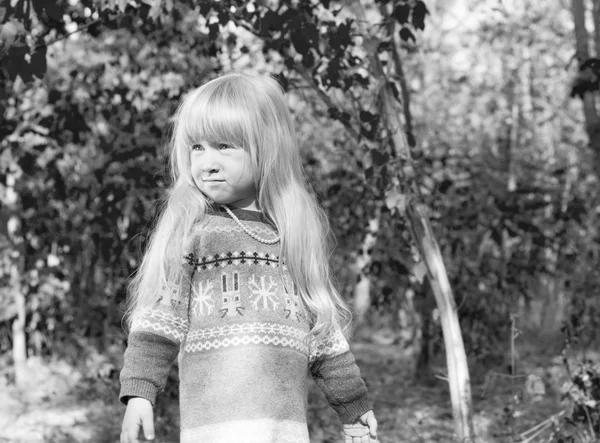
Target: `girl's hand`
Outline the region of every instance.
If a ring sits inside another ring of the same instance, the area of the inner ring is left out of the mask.
[[[120,443],[137,443],[141,440],[138,438],[140,429],[142,429],[146,440],[154,440],[154,434],[153,411],[151,402],[144,398],[138,397],[134,397],[129,399],[122,426],[122,431],[120,437]]]
[[[373,411],[371,410],[361,416],[358,421],[352,424],[347,424],[343,425],[343,429],[345,436],[345,443],[371,443],[377,441],[377,423]]]

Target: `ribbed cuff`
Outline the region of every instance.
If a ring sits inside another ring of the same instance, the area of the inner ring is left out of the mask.
[[[122,381],[119,399],[123,404],[127,404],[128,399],[131,397],[141,397],[150,401],[154,408],[156,397],[158,390],[155,385],[145,380],[132,379],[128,380]]]
[[[373,409],[372,403],[367,396],[363,396],[355,401],[348,404],[341,404],[333,406],[334,409],[338,414],[343,424],[350,424],[354,423],[364,414],[369,411]]]

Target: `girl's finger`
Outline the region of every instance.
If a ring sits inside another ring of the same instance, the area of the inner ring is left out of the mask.
[[[153,414],[151,410],[142,416],[142,423],[144,435],[147,441],[148,440],[153,440],[154,438],[154,427]]]
[[[373,439],[376,439],[377,435],[377,421],[374,416],[374,414],[373,414],[369,416],[368,421],[368,425],[370,434]]]
[[[127,430],[127,443],[139,443],[138,434],[139,436],[139,427],[140,426],[136,425],[131,427]]]

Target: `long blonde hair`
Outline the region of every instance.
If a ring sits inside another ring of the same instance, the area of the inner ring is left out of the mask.
[[[327,217],[310,192],[304,174],[292,119],[279,84],[271,77],[240,73],[230,73],[216,78],[188,93],[181,102],[176,112],[170,146],[170,170],[172,182],[140,267],[130,284],[129,320],[159,297],[160,288],[165,287],[167,281],[182,271],[182,259],[190,242],[192,226],[204,218],[210,203],[195,185],[191,173],[190,146],[200,140],[241,146],[250,153],[259,209],[275,224],[281,239],[280,263],[284,262],[298,288],[301,298],[311,318],[312,327],[311,334],[318,338],[330,333],[335,324],[345,327],[350,323],[350,311],[334,286],[330,273],[328,239],[331,233]]]

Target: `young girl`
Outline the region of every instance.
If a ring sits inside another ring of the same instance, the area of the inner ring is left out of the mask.
[[[269,77],[235,73],[218,77],[186,95],[178,109],[175,120],[170,161],[173,184],[140,267],[131,284],[130,333],[121,376],[120,400],[127,405],[121,433],[121,443],[137,442],[140,429],[149,441],[154,433],[152,410],[157,393],[164,388],[171,364],[179,354],[181,427],[181,443],[309,443],[306,419],[307,399],[307,373],[311,374],[342,421],[347,442],[373,442],[377,426],[365,385],[341,329],[348,321],[348,309],[331,283],[326,242],[329,229],[327,218],[307,190],[291,117],[278,83]]]

